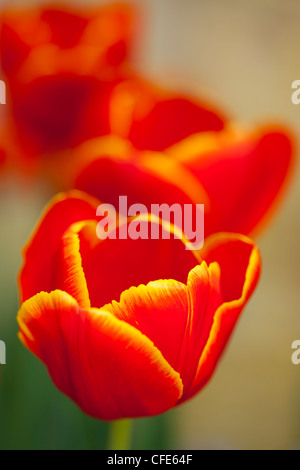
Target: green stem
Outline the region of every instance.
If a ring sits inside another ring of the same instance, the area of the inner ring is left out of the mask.
[[[131,439],[132,421],[129,419],[123,419],[121,420],[113,421],[110,426],[110,430],[108,440],[108,446],[107,450],[130,450]]]

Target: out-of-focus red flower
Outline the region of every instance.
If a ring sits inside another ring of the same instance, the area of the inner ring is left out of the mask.
[[[179,95],[162,89],[142,80],[131,79],[118,84],[114,89],[111,107],[111,128],[115,134],[129,140],[136,149],[144,151],[160,151],[178,162],[196,178],[207,193],[209,204],[206,208],[206,234],[222,231],[233,231],[249,234],[257,231],[277,206],[293,168],[295,149],[294,138],[289,130],[275,124],[248,131],[237,130],[233,123],[214,107],[189,96]]]
[[[13,135],[20,145],[13,151],[17,155],[29,157],[49,155],[59,150],[72,147],[89,138],[110,132],[109,119],[109,100],[113,86],[128,73],[128,53],[133,34],[132,20],[133,13],[130,7],[124,4],[116,4],[92,9],[76,9],[66,5],[57,7],[47,6],[25,10],[11,9],[2,12],[0,32],[0,51],[1,65],[6,81],[8,93],[7,101],[8,117]]]
[[[205,236],[222,231],[242,233],[246,235],[257,233],[265,224],[278,206],[288,182],[293,166],[294,151],[292,139],[287,132],[277,126],[273,126],[242,134],[227,130],[193,134],[163,151],[136,150],[129,141],[121,140],[114,136],[96,139],[86,143],[72,152],[72,163],[64,173],[70,175],[65,187],[75,187],[91,194],[107,203],[116,204],[120,195],[127,195],[131,204],[137,202],[145,204],[149,211],[151,203],[184,203],[205,204]],[[71,162],[69,155],[65,160]]]
[[[219,231],[228,231],[254,235],[258,233],[264,227],[278,207],[287,188],[294,168],[295,148],[294,138],[288,130],[276,125],[272,125],[241,133],[224,132],[207,135],[195,135],[168,149],[167,154],[178,163],[180,162],[200,183],[208,195],[209,203],[206,213],[206,220],[207,234]]]
[[[143,203],[151,212],[151,204],[156,204],[166,203],[170,205],[174,203],[187,204],[195,203],[201,200],[202,203],[209,203],[206,192],[202,188],[198,180],[189,170],[185,170],[182,165],[161,152],[144,152],[135,150],[129,141],[113,135],[109,135],[87,141],[71,151],[63,152],[54,156],[45,169],[48,178],[51,178],[56,186],[62,189],[75,188],[86,192],[107,203],[113,204],[116,208],[119,201],[119,196],[126,195],[128,199],[128,204]],[[55,170],[59,165],[62,171],[58,172]]]
[[[85,12],[67,7],[46,7],[20,12],[14,10],[4,13],[0,33],[0,54],[10,93],[7,106],[11,111],[7,120],[6,131],[1,138],[9,156],[25,157],[25,167],[37,165],[50,177],[60,180],[60,189],[69,189],[74,186],[112,204],[120,193],[136,198],[135,202],[152,204],[154,194],[156,202],[205,203],[205,236],[220,231],[230,231],[247,234],[257,233],[277,206],[290,175],[294,153],[292,139],[287,131],[275,125],[244,132],[235,130],[230,120],[214,106],[193,97],[163,89],[136,76],[128,65],[128,51],[133,33],[131,8],[119,4]],[[95,161],[91,159],[90,148],[98,145],[97,141],[77,149],[83,142],[104,136],[99,150],[93,150]],[[126,157],[115,150],[113,142],[118,137],[126,141]],[[31,162],[29,157],[46,156]],[[82,157],[78,167],[79,153]]]
[[[4,165],[6,159],[6,155],[5,150],[0,148],[0,166],[1,168],[3,164]]]
[[[140,78],[135,77],[128,80],[124,80],[115,86],[111,100],[111,111],[110,116],[112,133],[130,141],[135,148],[139,150],[162,151],[194,134],[213,132],[221,132],[226,127],[228,120],[219,109],[204,100],[183,94],[173,92],[160,87]]]
[[[208,238],[201,253],[185,250],[185,242],[176,238],[151,240],[113,239],[99,240],[96,235],[97,220],[94,215],[99,201],[79,192],[72,192],[58,196],[52,201],[24,252],[24,263],[20,277],[21,298],[23,303],[18,315],[20,338],[27,348],[45,363],[56,386],[73,400],[87,413],[95,417],[108,420],[120,418],[154,415],[163,412],[195,395],[210,378],[226,345],[242,309],[255,288],[260,273],[260,255],[253,242],[244,236],[223,233]],[[117,229],[128,227],[127,219]]]
[[[98,73],[105,75],[111,73],[115,74],[118,67],[124,65],[128,60],[133,34],[133,11],[129,5],[120,2],[106,6],[75,8],[68,4],[61,4],[60,6],[44,5],[37,6],[31,9],[27,7],[23,9],[17,8],[4,9],[1,14],[0,47],[2,69],[6,76],[10,85],[15,86],[23,82],[27,82],[44,75],[51,75],[61,72],[75,72],[79,70],[81,74],[93,74]]]

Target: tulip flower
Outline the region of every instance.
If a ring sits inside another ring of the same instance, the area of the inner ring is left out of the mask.
[[[134,77],[116,84],[111,97],[111,109],[110,116],[112,133],[129,140],[135,148],[139,150],[162,151],[194,134],[213,132],[219,133],[225,128],[228,120],[220,109],[202,99],[182,93],[177,93],[160,87],[138,77]]]
[[[74,146],[88,138],[109,133],[108,111],[110,94],[113,86],[127,73],[129,48],[133,34],[131,9],[127,5],[117,4],[96,8],[75,9],[69,6],[52,7],[46,5],[22,11],[17,9],[6,9],[2,14],[0,30],[0,59],[8,91],[7,103],[12,127],[10,131],[19,144],[14,153],[29,158],[50,155],[54,152]]]
[[[207,195],[196,178],[178,162],[161,152],[140,152],[133,148],[130,142],[113,135],[88,140],[71,151],[61,152],[53,156],[52,160],[44,168],[47,178],[52,180],[54,185],[62,189],[75,188],[86,192],[107,203],[113,204],[116,208],[120,195],[126,195],[129,204],[140,203],[145,204],[149,212],[151,204],[155,203],[159,204],[166,203],[170,205],[174,203],[187,204],[199,202],[209,204]],[[55,171],[59,165],[62,171]]]
[[[281,199],[291,174],[294,152],[293,139],[288,131],[276,125],[246,131],[236,130],[231,121],[216,107],[198,98],[166,90],[136,76],[128,67],[128,52],[132,36],[132,10],[127,6],[116,5],[101,8],[85,13],[66,6],[54,9],[46,6],[20,13],[9,11],[4,14],[0,34],[0,50],[3,69],[6,74],[11,95],[8,105],[11,110],[7,133],[2,137],[10,159],[26,156],[24,170],[38,165],[43,172],[64,190],[76,187],[112,204],[119,192],[136,197],[136,202],[147,204],[153,202],[153,184],[158,202],[173,202],[183,204],[187,201],[205,204],[206,236],[220,230],[255,235],[270,218]],[[127,147],[125,161],[119,154],[119,144],[109,144],[117,137],[123,139]],[[92,149],[96,161],[91,162],[90,147],[96,147],[97,143],[84,145],[86,141],[102,136],[98,152]],[[82,144],[87,151],[76,148]],[[78,165],[78,153],[83,157]],[[64,34],[71,28],[73,34]]]
[[[255,129],[246,133],[229,135],[224,132],[208,136],[193,136],[182,142],[168,149],[168,155],[198,179],[209,196],[210,205],[206,215],[207,234],[217,231],[230,231],[254,235],[262,230],[275,212],[284,195],[289,184],[294,167],[295,148],[294,139],[289,131],[277,125],[273,125]]]
[[[242,235],[223,233],[208,238],[201,252],[186,251],[186,241],[176,236],[177,228],[171,225],[167,226],[158,219],[144,218],[139,223],[158,224],[164,232],[170,234],[170,239],[121,239],[116,236],[123,227],[136,219],[122,219],[105,240],[99,240],[96,235],[97,219],[95,215],[99,201],[84,193],[73,191],[58,196],[51,202],[24,251],[24,262],[20,275],[21,308],[18,314],[19,336],[24,345],[45,364],[56,386],[85,412],[94,417],[106,420],[114,420],[119,418],[156,415],[184,402],[199,392],[212,376],[242,310],[255,288],[260,274],[260,257],[258,249],[251,240]]]
[[[220,231],[228,231],[249,234],[257,233],[270,217],[281,200],[289,181],[294,165],[295,145],[294,138],[290,131],[277,124],[270,124],[251,130],[239,129],[218,110],[213,106],[194,98],[161,89],[143,80],[131,79],[118,84],[113,91],[111,110],[111,127],[114,133],[130,141],[134,148],[142,152],[160,152],[183,167],[183,173],[198,180],[202,195],[206,193],[205,201],[199,199],[195,193],[192,201],[199,203],[206,203],[206,235]],[[84,172],[85,183],[78,188],[89,192],[87,169]],[[150,171],[156,171],[157,164],[153,163]],[[90,192],[98,197],[97,192]]]
[[[265,225],[282,198],[293,167],[294,145],[289,131],[275,125],[247,131],[236,130],[231,121],[214,106],[194,97],[165,90],[134,75],[128,68],[128,51],[132,35],[132,12],[128,6],[107,6],[88,13],[66,7],[58,8],[42,7],[27,11],[22,15],[13,11],[4,13],[0,34],[0,52],[11,95],[8,105],[11,110],[6,131],[1,138],[10,161],[26,155],[24,171],[36,165],[64,191],[74,187],[87,192],[108,203],[114,203],[121,192],[138,202],[148,205],[153,202],[153,192],[158,203],[205,204],[205,236],[221,231],[226,231],[254,235]],[[72,26],[72,35],[65,35],[66,25]],[[120,145],[127,149],[120,152]],[[118,138],[126,143],[120,144]]]
[[[257,234],[266,224],[275,212],[288,185],[293,167],[294,151],[292,138],[281,128],[274,126],[270,128],[261,128],[243,135],[228,131],[198,134],[189,137],[163,151],[136,150],[128,139],[123,140],[113,136],[90,140],[72,151],[72,164],[69,153],[64,157],[60,154],[57,158],[66,169],[63,173],[51,172],[51,166],[46,167],[47,175],[53,174],[56,180],[60,177],[59,185],[66,188],[73,187],[86,192],[108,203],[116,205],[119,196],[126,195],[131,203],[143,203],[148,209],[152,203],[183,204],[204,204],[205,214],[205,236],[222,231],[241,233],[247,235]]]
[[[45,171],[61,189],[76,188],[86,192],[108,203],[116,205],[120,195],[126,195],[132,203],[143,203],[149,208],[152,202],[172,204],[205,204],[205,236],[222,231],[256,235],[268,222],[281,201],[289,182],[294,165],[295,146],[293,137],[289,131],[276,124],[246,131],[238,130],[217,111],[208,105],[190,98],[166,92],[144,81],[135,79],[121,82],[112,91],[110,107],[110,127],[113,134],[88,141],[68,152],[58,154],[45,167]],[[64,168],[63,172],[55,171],[58,165]]]
[[[128,61],[129,50],[133,34],[132,22],[133,14],[132,8],[124,3],[118,3],[97,7],[75,8],[68,4],[56,6],[46,4],[29,8],[4,8],[1,14],[1,28],[0,32],[1,42],[0,51],[1,55],[2,69],[10,84],[17,85],[21,82],[63,71],[75,71],[79,69],[84,74],[100,72],[106,75],[111,67],[111,72],[115,73],[117,68]]]

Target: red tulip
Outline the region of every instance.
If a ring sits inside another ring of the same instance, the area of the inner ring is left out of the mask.
[[[205,214],[205,236],[222,231],[242,233],[246,235],[256,233],[264,226],[276,209],[288,184],[293,167],[294,150],[291,137],[283,130],[274,126],[243,135],[237,135],[228,131],[196,134],[185,139],[162,152],[137,151],[128,140],[122,141],[115,137],[104,137],[87,142],[72,152],[72,166],[69,154],[65,159],[60,155],[61,163],[69,161],[62,175],[61,187],[74,187],[116,206],[119,195],[126,195],[130,203],[141,203],[146,205],[149,211],[152,203],[204,204]],[[47,167],[47,173],[51,174],[51,169]],[[66,182],[66,173],[70,178]]]
[[[249,234],[256,232],[266,221],[277,206],[288,182],[294,165],[295,145],[294,139],[289,130],[275,124],[248,131],[237,131],[233,125],[220,111],[197,99],[163,90],[145,81],[133,79],[121,83],[114,88],[111,101],[111,129],[118,135],[130,141],[133,147],[141,151],[159,151],[182,166],[186,176],[187,172],[199,182],[202,194],[206,194],[206,200],[200,200],[196,194],[191,198],[194,202],[206,203],[206,235],[220,231],[228,231]],[[98,192],[90,191],[86,168],[83,186],[81,174],[79,188],[98,196]],[[92,179],[96,179],[95,173]]]
[[[110,66],[113,73],[117,67],[128,61],[129,51],[133,34],[133,11],[129,5],[118,3],[105,6],[76,8],[66,4],[58,6],[48,5],[42,5],[38,7],[20,9],[14,8],[6,8],[1,12],[0,48],[2,68],[10,84],[17,85],[21,82],[29,81],[44,75],[52,75],[53,73],[80,70],[82,74],[95,73],[107,73]]]
[[[128,196],[128,204],[140,203],[145,204],[150,212],[151,204],[156,204],[166,203],[170,205],[174,203],[189,204],[198,202],[209,203],[207,195],[199,183],[198,179],[194,176],[179,163],[160,152],[141,152],[134,149],[130,143],[115,136],[109,135],[87,141],[71,151],[58,153],[45,167],[46,176],[54,181],[56,186],[63,190],[74,188],[84,191],[107,203],[117,206],[120,196],[124,195]],[[55,171],[59,164],[61,172]]]
[[[209,199],[209,205],[206,212],[206,234],[222,231],[228,231],[254,235],[268,222],[280,203],[289,183],[294,167],[294,159],[295,155],[294,140],[289,131],[275,125],[257,129],[243,134],[225,133],[193,136],[167,150],[169,157],[182,164],[185,170],[190,172],[201,184]]]
[[[51,203],[24,252],[24,263],[20,277],[22,305],[18,315],[20,340],[46,365],[56,386],[78,404],[86,413],[101,419],[110,420],[119,418],[154,415],[163,412],[195,395],[210,378],[226,345],[241,312],[257,284],[260,270],[260,258],[258,250],[251,240],[243,236],[223,233],[210,237],[201,253],[186,250],[184,241],[176,238],[176,227],[162,228],[172,239],[142,240],[111,238],[100,241],[96,235],[97,220],[95,214],[98,201],[80,192],[72,192],[59,196]],[[129,225],[133,220],[125,220],[111,236]]]
[[[196,97],[170,91],[157,86],[140,78],[134,78],[120,82],[114,89],[111,100],[111,112],[110,116],[112,133],[129,140],[135,148],[141,150],[162,151],[192,135],[200,133],[213,132],[219,133],[226,127],[227,120],[221,111],[204,100]]]
[[[12,131],[20,146],[15,152],[27,157],[50,155],[54,152],[74,146],[89,138],[110,132],[109,117],[109,101],[112,88],[127,73],[129,48],[132,37],[132,10],[126,5],[117,4],[95,9],[75,9],[65,5],[56,8],[49,6],[23,10],[5,10],[2,16],[0,31],[0,56],[2,68],[5,75],[8,92],[7,105],[12,121]]]

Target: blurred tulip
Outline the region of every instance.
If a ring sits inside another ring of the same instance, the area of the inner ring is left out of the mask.
[[[149,212],[151,203],[184,204],[204,204],[205,214],[205,236],[221,231],[242,233],[246,235],[257,233],[269,220],[276,209],[289,182],[293,166],[294,151],[291,137],[283,130],[275,126],[271,128],[261,128],[254,132],[243,135],[228,131],[198,134],[189,137],[162,152],[144,151],[137,151],[128,140],[123,140],[113,136],[99,138],[87,142],[72,151],[72,160],[69,155],[57,155],[57,164],[66,165],[62,173],[52,172],[57,181],[60,177],[59,187],[66,188],[74,187],[116,206],[119,196],[126,195],[130,203],[141,203],[146,205]],[[51,168],[47,167],[47,175],[51,174]]]
[[[58,8],[42,7],[21,13],[13,10],[4,13],[0,33],[1,44],[0,49],[3,69],[7,77],[10,93],[7,132],[2,133],[1,141],[11,160],[14,156],[25,161],[24,170],[36,166],[63,191],[74,187],[87,192],[106,202],[114,204],[119,194],[128,195],[132,202],[145,203],[201,203],[205,205],[205,236],[221,231],[256,234],[266,222],[277,207],[293,169],[294,146],[293,139],[288,131],[275,125],[248,131],[237,130],[231,121],[215,107],[197,98],[163,89],[136,76],[129,66],[128,51],[133,34],[133,13],[128,6],[118,4],[85,12],[64,6]],[[66,34],[68,24],[73,34]]]
[[[111,111],[110,116],[112,133],[129,140],[135,148],[141,150],[162,151],[194,134],[209,132],[219,132],[224,129],[228,121],[221,111],[204,100],[196,97],[178,93],[162,88],[138,77],[124,80],[115,86],[111,99]]]
[[[260,258],[258,250],[251,240],[243,236],[223,233],[208,238],[201,253],[185,250],[185,241],[176,239],[176,227],[162,228],[175,236],[170,239],[140,240],[111,238],[101,241],[96,237],[96,211],[99,201],[81,192],[71,192],[58,196],[52,201],[24,252],[24,264],[19,277],[22,303],[18,316],[20,339],[47,367],[56,386],[73,400],[87,413],[97,418],[111,420],[126,417],[150,416],[163,412],[195,395],[210,378],[227,343],[236,322],[258,281],[260,269]],[[127,219],[118,228],[129,224]]]
[[[117,3],[94,8],[90,7],[78,8],[73,7],[69,4],[62,4],[55,6],[46,4],[30,8],[19,9],[15,8],[4,9],[1,14],[0,48],[2,68],[11,86],[16,86],[23,82],[27,82],[44,75],[50,75],[61,72],[72,72],[80,70],[81,74],[98,73],[103,74],[116,73],[117,67],[124,65],[128,60],[130,44],[133,36],[133,13],[131,7],[124,3]]]
[[[44,167],[47,177],[52,179],[54,185],[64,190],[71,188],[79,189],[90,194],[103,201],[117,206],[120,195],[126,195],[128,199],[128,204],[141,203],[145,205],[150,213],[151,204],[156,204],[166,203],[170,205],[174,203],[186,204],[195,203],[201,200],[202,203],[209,203],[207,195],[201,186],[198,179],[194,176],[178,162],[161,152],[144,152],[135,150],[130,142],[113,135],[108,135],[87,141],[70,151],[62,152],[54,155],[51,161]],[[62,171],[57,173],[56,169],[59,165]]]
[[[55,7],[46,5],[22,10],[8,9],[2,13],[0,32],[0,52],[1,64],[8,90],[7,104],[9,121],[11,126],[10,132],[14,137],[10,136],[12,141],[18,140],[19,145],[14,150],[15,154],[27,158],[48,155],[59,150],[74,146],[88,138],[109,133],[108,111],[110,94],[114,84],[127,74],[129,49],[133,34],[132,19],[133,14],[131,8],[123,3],[95,8],[76,9],[66,5]]]
[[[115,134],[130,141],[134,148],[143,151],[159,151],[182,166],[185,176],[187,171],[199,182],[202,194],[206,193],[206,200],[200,200],[196,194],[191,198],[194,202],[206,204],[206,235],[220,231],[228,231],[249,234],[257,233],[277,207],[287,185],[294,167],[295,145],[294,137],[289,130],[275,124],[262,127],[252,130],[241,130],[221,112],[211,105],[198,99],[164,90],[145,81],[137,79],[131,79],[118,84],[113,91],[111,109],[111,128]],[[89,192],[87,181],[79,188]],[[94,195],[99,196],[97,192],[91,191]]]
[[[206,212],[206,235],[219,231],[228,231],[241,233],[253,236],[257,234],[266,224],[278,208],[288,186],[294,169],[295,147],[294,139],[288,130],[279,126],[273,125],[242,133],[225,132],[192,136],[184,141],[169,148],[166,153],[178,163],[181,163],[185,170],[190,172],[201,184],[209,199],[209,206]]]

